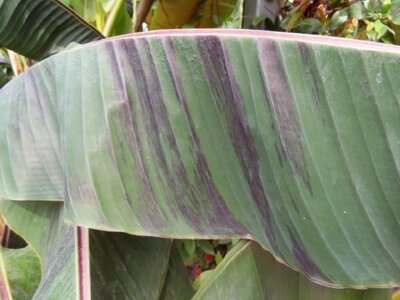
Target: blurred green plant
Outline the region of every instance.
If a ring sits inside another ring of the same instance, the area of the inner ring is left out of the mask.
[[[194,288],[197,290],[200,286],[202,281],[214,270],[216,266],[220,264],[222,260],[226,255],[239,240],[177,240],[176,243],[178,249],[191,277],[194,282]]]
[[[11,80],[13,73],[11,66],[11,64],[8,56],[6,50],[0,48],[0,88],[4,86],[9,80]]]
[[[334,36],[382,42],[396,44],[400,43],[400,0],[369,0],[363,1],[333,0],[329,1],[323,0],[311,1],[313,0],[288,0],[285,4],[281,11],[282,21],[279,26],[286,31]]]

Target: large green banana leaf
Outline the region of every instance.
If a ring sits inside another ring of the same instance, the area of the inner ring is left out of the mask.
[[[103,37],[96,29],[92,27],[79,17],[71,10],[56,0],[0,0],[0,47],[4,46],[28,57],[36,59],[42,59],[62,50],[72,42],[81,43],[86,43],[90,41],[98,40]]]
[[[120,37],[63,52],[37,65],[5,86],[0,93],[0,196],[12,200],[65,200],[65,220],[77,225],[104,230],[121,231],[138,235],[181,238],[249,238],[257,241],[280,261],[302,272],[315,281],[330,286],[363,287],[386,287],[400,285],[400,142],[400,87],[397,83],[400,73],[400,53],[397,47],[329,38],[264,32],[207,30],[203,31],[170,31]]]

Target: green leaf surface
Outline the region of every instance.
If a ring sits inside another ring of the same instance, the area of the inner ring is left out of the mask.
[[[196,241],[197,246],[204,252],[210,254],[210,255],[214,255],[215,253],[215,251],[212,245],[209,241],[203,240],[200,240]]]
[[[336,29],[347,21],[348,17],[348,13],[347,10],[343,9],[335,12],[332,16],[328,26],[329,30],[333,30]]]
[[[192,240],[184,240],[186,241],[182,241],[184,249],[185,249],[186,253],[190,256],[194,255],[196,250],[196,241]]]
[[[162,300],[185,300],[189,299],[193,296],[194,292],[186,268],[183,263],[180,255],[178,251],[174,245],[171,250],[168,268],[163,288],[161,295],[159,299]]]
[[[85,0],[84,3],[84,19],[91,23],[95,21],[96,18],[97,6],[96,2],[98,2],[98,0]]]
[[[9,226],[29,243],[38,255],[40,260],[42,277],[39,285],[31,299],[76,299],[75,264],[75,257],[74,234],[73,228],[64,224],[63,219],[63,207],[61,203],[41,202],[28,201],[30,202],[0,201],[0,205],[1,213]],[[29,280],[25,275],[26,271],[22,267],[20,276],[25,276],[25,280]],[[11,294],[15,295],[13,289]]]
[[[20,249],[10,249],[4,248],[0,250],[1,258],[3,261],[9,286],[14,300],[31,300],[39,284],[41,276],[40,263],[36,254],[31,246],[28,246]]]
[[[59,0],[61,3],[69,7],[80,16],[83,17],[84,17],[85,0]]]
[[[349,16],[356,19],[360,19],[364,18],[365,14],[364,13],[364,7],[362,3],[361,2],[357,2],[351,5],[347,8]]]
[[[132,32],[132,26],[131,19],[127,10],[126,5],[125,7],[126,1],[124,0],[115,1],[108,18],[103,31],[105,36],[112,36],[124,34]]]
[[[102,35],[96,30],[79,17],[71,10],[56,0],[0,0],[0,46],[5,47],[28,57],[39,60],[61,51],[72,42],[83,43],[101,39]]]
[[[101,300],[120,299],[159,299],[163,288],[169,264],[172,241],[167,239],[163,239],[144,237],[136,237],[121,233],[112,233],[90,230],[91,274],[91,282],[92,298]]]
[[[270,254],[263,250],[253,242],[240,241],[228,254],[217,268],[213,271],[209,271],[206,278],[192,299],[195,300],[239,299],[244,300],[266,299],[273,300],[309,300],[313,299],[324,300],[391,300],[391,289],[374,289],[366,290],[334,289],[316,285],[300,274],[277,262]]]
[[[397,25],[400,25],[400,1],[396,0],[397,1],[392,1],[392,4],[390,9],[388,13],[388,16],[393,23]]]
[[[6,199],[65,200],[66,219],[73,224],[104,230],[121,231],[133,234],[169,238],[252,238],[283,262],[304,273],[315,281],[330,286],[364,287],[393,286],[400,284],[400,176],[400,112],[399,99],[400,53],[397,47],[323,37],[251,31],[197,31],[184,30],[134,35],[111,39],[61,53],[33,67],[25,74],[13,80],[0,91],[0,195]]]
[[[172,240],[147,237],[139,237],[121,233],[105,232],[90,230],[90,263],[92,299],[116,300],[123,299],[147,299],[152,300],[164,299],[185,300],[190,298],[193,294],[188,275],[179,253],[172,245]]]
[[[366,0],[365,2],[364,0],[364,5],[367,10],[372,13],[387,13],[391,6],[392,1],[390,0]]]
[[[243,14],[244,0],[236,0],[232,1],[229,1],[233,3],[226,2],[225,6],[229,6],[230,3],[234,8],[231,13],[231,15],[227,17],[223,16],[224,20],[222,24],[221,28],[234,29],[238,29],[242,28],[243,24]],[[217,24],[219,23],[218,21]]]
[[[295,32],[304,33],[318,33],[323,27],[322,23],[317,19],[313,18],[310,18],[303,20],[297,25],[293,28],[294,33]]]
[[[0,88],[2,88],[6,83],[12,79],[12,73],[11,68],[8,67],[10,66],[5,65],[0,63]]]
[[[377,36],[378,39],[382,38],[387,32],[391,30],[390,27],[389,27],[383,23],[379,20],[375,21],[375,28],[374,28],[378,35]]]
[[[11,66],[9,58],[5,49],[1,48],[0,49],[0,88],[2,88],[7,82],[11,80],[13,76],[13,72]]]

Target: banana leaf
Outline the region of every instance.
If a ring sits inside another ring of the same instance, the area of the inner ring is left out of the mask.
[[[38,60],[45,58],[64,49],[72,42],[79,43],[86,43],[90,41],[98,40],[103,37],[96,29],[92,27],[71,10],[56,0],[0,0],[0,47],[5,47],[28,57]]]
[[[0,194],[2,198],[13,200],[64,200],[66,221],[77,226],[166,238],[251,238],[272,253],[277,260],[303,273],[315,282],[334,287],[392,287],[400,284],[400,171],[400,86],[396,83],[400,73],[400,53],[397,47],[324,37],[252,31],[186,30],[132,35],[95,43],[61,53],[36,65],[23,75],[11,81],[0,92]]]

